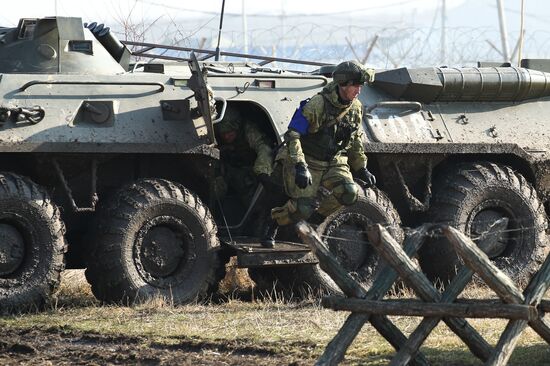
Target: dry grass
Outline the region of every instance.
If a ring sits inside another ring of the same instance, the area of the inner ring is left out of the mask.
[[[219,292],[226,295],[237,295],[246,293],[252,291],[255,285],[248,275],[247,269],[239,268],[237,266],[237,260],[236,256],[232,256],[228,262],[225,266],[226,271],[226,275],[224,279],[220,282],[219,287]]]
[[[67,270],[62,273],[61,282],[59,289],[55,295],[50,306],[53,310],[57,309],[61,306],[80,307],[92,306],[99,305],[99,303],[92,294],[91,287],[86,280],[83,270]]]
[[[299,363],[310,364],[321,354],[324,348],[345,321],[347,314],[323,309],[317,300],[287,303],[276,295],[270,300],[244,302],[233,296],[228,296],[226,302],[215,304],[197,304],[175,307],[160,300],[133,307],[101,306],[93,297],[81,272],[66,271],[57,299],[46,312],[0,318],[0,327],[31,329],[38,327],[68,331],[134,337],[145,337],[148,341],[168,345],[180,342],[182,338],[222,345],[238,340],[241,347],[262,347],[276,354],[283,354]],[[445,326],[440,324],[427,340],[422,349],[434,365],[473,365],[480,364],[467,350],[461,341]],[[394,349],[367,324],[346,355],[346,364],[369,365],[387,364]],[[510,364],[525,365],[550,365],[550,347],[530,329],[524,332]],[[495,343],[506,324],[504,320],[483,319],[470,321],[490,343]],[[411,333],[419,322],[420,318],[391,317],[405,334]],[[253,284],[245,274],[236,270],[230,275],[239,281],[241,287],[227,285],[226,290],[239,292]],[[475,298],[487,297],[488,291],[480,286],[467,289],[466,297]],[[403,297],[409,297],[413,294],[404,290],[399,294]]]

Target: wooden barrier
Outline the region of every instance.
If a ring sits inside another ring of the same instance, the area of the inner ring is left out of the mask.
[[[336,310],[343,310],[352,312],[315,365],[335,365],[342,361],[346,351],[366,322],[370,322],[374,327],[397,351],[389,365],[429,365],[427,359],[418,349],[440,321],[444,321],[453,332],[458,335],[474,355],[489,365],[506,365],[522,332],[528,325],[550,344],[550,327],[543,318],[550,307],[550,302],[542,299],[550,285],[550,255],[522,293],[511,280],[491,262],[487,255],[499,250],[498,232],[504,230],[508,223],[507,219],[501,219],[494,223],[477,244],[454,228],[447,226],[423,225],[405,240],[402,248],[381,225],[373,225],[368,231],[369,242],[388,264],[378,274],[369,291],[358,282],[334,259],[327,246],[313,229],[305,222],[298,223],[296,229],[303,242],[309,245],[317,256],[321,267],[341,289],[348,298],[332,296],[323,299],[323,306]],[[421,247],[428,232],[436,229],[444,235],[465,263],[444,291],[440,293],[411,259]],[[493,347],[463,318],[504,318],[510,320],[497,345]],[[485,300],[464,301],[456,299],[471,280],[474,273],[478,274],[503,301]],[[398,277],[414,290],[420,299],[382,300]],[[408,338],[388,319],[387,315],[420,316],[425,317]]]

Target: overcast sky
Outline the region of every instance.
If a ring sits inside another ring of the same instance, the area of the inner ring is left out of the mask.
[[[171,18],[204,16],[211,15],[213,24],[217,22],[223,0],[46,0],[4,0],[10,5],[3,7],[0,13],[0,26],[15,26],[20,17],[40,17],[53,15],[82,17],[84,21],[98,21],[107,24],[114,18],[126,17],[131,13],[137,19],[167,17]],[[343,2],[324,0],[226,0],[225,11],[230,14],[242,14],[243,4],[246,14],[251,16],[261,14],[293,16],[306,16],[338,13],[343,17],[358,17],[378,15],[377,22],[382,23],[388,19],[392,21],[401,19],[405,22],[416,22],[415,25],[429,27],[434,14],[441,6],[442,0],[386,0],[382,2],[378,0],[347,0]],[[491,25],[499,27],[495,0],[446,0],[448,26],[469,26],[473,27]],[[525,0],[527,29],[546,29],[550,16],[550,3],[546,0]],[[509,30],[519,29],[519,16],[520,0],[503,0]]]
[[[10,5],[4,7],[0,13],[0,19],[4,26],[14,26],[20,17],[39,17],[52,15],[71,16],[79,16],[86,20],[93,19],[98,19],[105,22],[114,15],[130,13],[131,8],[138,16],[161,16],[167,14],[174,16],[189,16],[196,12],[210,12],[215,15],[220,12],[222,0],[203,0],[199,1],[181,0],[49,0],[21,0],[19,1],[10,1]],[[438,6],[439,0],[385,0],[384,2],[368,0],[346,0],[344,9],[341,2],[316,0],[244,0],[245,10],[248,15],[259,14],[324,14],[338,12],[359,15],[363,12],[383,14],[389,10],[403,12],[409,12],[414,9],[419,11],[431,9]],[[241,13],[243,8],[243,0],[226,0],[225,10],[229,13]],[[463,3],[466,0],[447,0],[447,7],[451,9]]]
[[[374,33],[381,35],[378,45],[382,45],[395,58],[396,53],[406,54],[398,47],[391,47],[392,40],[388,39],[383,43],[383,37],[405,38],[406,34],[412,34],[427,46],[420,47],[428,63],[439,62],[433,50],[440,47],[439,43],[443,33],[441,12],[442,4],[446,4],[446,22],[447,62],[463,62],[449,56],[476,51],[470,58],[479,60],[480,56],[495,59],[498,54],[488,54],[492,50],[501,47],[497,0],[361,0],[348,0],[344,2],[330,0],[226,0],[225,9],[224,32],[221,43],[223,47],[239,47],[239,37],[250,34],[250,46],[258,45],[261,39],[277,34],[288,35],[270,43],[279,42],[279,53],[287,43],[302,42],[301,36],[306,34],[289,33],[293,29],[310,32],[317,37],[326,36],[327,42],[319,42],[320,48],[337,41],[343,44],[348,40],[367,44]],[[153,24],[160,29],[162,22],[177,25],[179,31],[191,40],[187,45],[195,47],[201,39],[209,40],[203,48],[211,48],[215,46],[222,0],[9,0],[9,6],[4,6],[0,14],[0,26],[16,26],[19,19],[57,15],[81,17],[84,22],[99,22],[111,27],[121,38],[120,25],[127,20],[133,24]],[[534,58],[549,57],[550,31],[547,26],[550,15],[550,2],[546,0],[525,0],[525,37],[524,56]],[[509,47],[513,49],[519,38],[521,0],[501,0],[504,4]],[[142,41],[164,43],[164,40],[152,39],[155,35],[147,33],[148,38]],[[296,25],[312,24],[311,30]],[[247,17],[245,33],[243,8]],[[401,33],[391,33],[391,29],[401,29]],[[405,51],[410,46],[404,43]],[[261,53],[270,54],[267,49]],[[282,57],[289,55],[278,53]],[[340,57],[351,57],[347,54]]]

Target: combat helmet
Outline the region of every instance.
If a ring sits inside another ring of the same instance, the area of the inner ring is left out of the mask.
[[[373,69],[368,69],[356,61],[344,61],[336,66],[332,74],[333,80],[337,83],[341,85],[356,85],[368,83],[372,83],[374,80],[374,74],[375,74]]]
[[[239,110],[235,108],[228,107],[225,112],[223,119],[215,125],[218,132],[222,134],[225,133],[238,130],[242,119],[242,116]]]

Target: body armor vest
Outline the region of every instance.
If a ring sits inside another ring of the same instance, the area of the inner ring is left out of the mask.
[[[321,127],[316,133],[303,135],[299,138],[304,154],[318,160],[325,161],[330,161],[341,151],[345,149],[349,143],[352,135],[358,127],[351,123],[349,114],[350,106],[344,110],[336,108],[327,98],[324,94],[322,94],[324,102],[324,112],[323,123]]]

